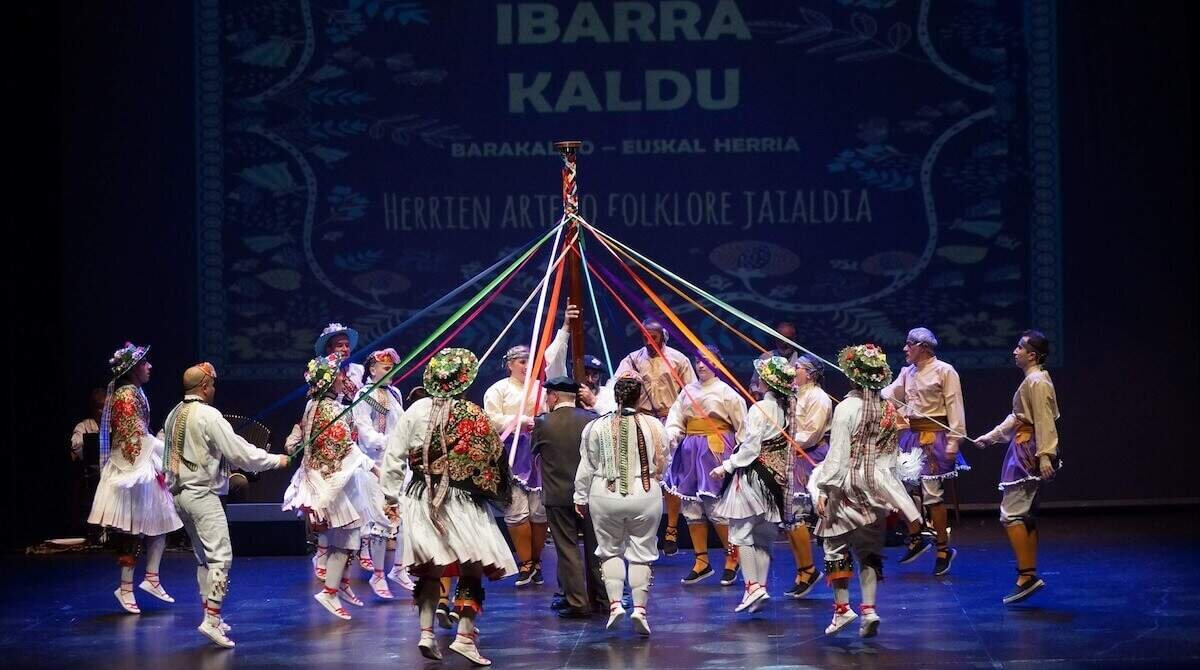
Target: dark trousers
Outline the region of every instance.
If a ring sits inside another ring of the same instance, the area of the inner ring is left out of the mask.
[[[557,554],[557,579],[570,607],[577,609],[590,609],[592,603],[597,601],[604,602],[606,597],[598,559],[595,554],[597,543],[590,517],[581,518],[576,514],[574,506],[546,505],[548,522]],[[578,534],[582,530],[584,557],[581,558],[578,543]]]

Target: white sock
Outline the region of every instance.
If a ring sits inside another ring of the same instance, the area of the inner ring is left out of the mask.
[[[149,537],[146,541],[146,572],[153,573],[158,573],[160,568],[161,560],[165,548],[166,534]]]
[[[756,553],[758,558],[756,570],[759,582],[766,588],[769,575],[769,570],[771,559],[771,555],[769,546],[767,547],[756,547]]]
[[[208,598],[209,592],[209,573],[208,568],[204,565],[197,565],[196,575],[200,596],[202,603]]]
[[[624,561],[619,557],[610,557],[603,562],[601,567],[606,591],[610,602],[621,602],[622,598],[626,575],[626,567]]]
[[[419,612],[419,620],[422,630],[432,629],[436,610],[440,596],[440,584],[438,580],[431,579],[420,582],[421,587],[416,590],[415,597]]]
[[[649,565],[642,563],[631,563],[628,567],[628,575],[629,583],[631,588],[632,600],[634,606],[645,607],[648,601],[648,594],[652,581],[652,573]]]
[[[876,595],[878,579],[878,574],[873,567],[860,565],[859,578],[861,589],[861,604],[869,606],[874,606],[876,601]]]
[[[349,556],[349,552],[346,549],[330,547],[327,557],[325,585],[327,589],[339,590],[341,586],[341,580],[345,570]]]
[[[837,604],[849,604],[849,590],[848,586],[844,587],[840,587],[834,586],[834,602]]]
[[[374,565],[375,572],[386,572],[386,538],[374,536],[370,538],[369,550],[371,559]]]
[[[744,581],[747,587],[752,583],[757,583],[761,581],[758,575],[759,564],[756,551],[758,550],[752,545],[737,546],[743,574]]]
[[[121,566],[121,580],[122,584],[131,584],[134,576],[134,566]]]
[[[327,537],[324,533],[318,534],[317,561],[317,566],[320,568],[326,568],[330,547],[329,549]]]
[[[476,615],[473,610],[465,609],[460,614],[460,618],[458,623],[457,632],[460,635],[470,637],[474,631],[474,619]]]

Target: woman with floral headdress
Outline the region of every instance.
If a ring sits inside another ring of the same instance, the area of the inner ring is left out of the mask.
[[[1000,509],[1001,522],[1004,526],[1017,560],[1017,581],[1013,590],[1001,600],[1005,604],[1014,604],[1027,598],[1045,586],[1036,569],[1038,536],[1035,520],[1038,492],[1041,484],[1052,479],[1061,465],[1056,421],[1059,415],[1056,391],[1049,373],[1043,367],[1050,352],[1050,341],[1041,331],[1030,330],[1023,332],[1013,352],[1014,362],[1025,374],[1013,398],[1012,412],[994,429],[974,441],[981,448],[1008,440],[1008,449],[1003,463],[999,486],[1003,494]]]
[[[834,590],[834,616],[824,633],[834,635],[860,616],[849,606],[849,579],[853,572],[852,554],[858,558],[862,595],[860,637],[873,637],[878,631],[880,619],[876,611],[876,587],[882,576],[882,553],[886,516],[895,509],[910,521],[920,519],[920,514],[897,473],[897,414],[893,406],[881,398],[880,391],[892,377],[885,354],[877,345],[865,344],[842,349],[838,359],[839,366],[856,388],[848,393],[834,410],[829,451],[813,472],[807,484],[819,515],[815,533],[823,539],[826,576]],[[919,461],[908,476],[916,479],[922,466]]]
[[[794,412],[794,391],[795,367],[783,357],[755,360],[754,367],[766,388],[764,397],[748,410],[745,436],[731,456],[711,471],[710,476],[719,480],[731,475],[725,483],[720,499],[713,512],[729,520],[729,542],[737,547],[745,584],[742,600],[733,611],[758,612],[769,598],[766,584],[770,566],[770,549],[781,523],[794,518],[793,477],[792,472],[794,457],[788,438]]]
[[[108,385],[105,403],[100,423],[100,459],[101,473],[88,522],[102,527],[117,536],[118,562],[121,568],[120,585],[114,594],[123,609],[132,614],[140,613],[133,590],[134,569],[142,538],[146,538],[146,572],[139,588],[166,602],[175,602],[159,583],[159,567],[165,544],[166,534],[182,527],[163,475],[163,442],[148,432],[149,406],[142,387],[149,380],[152,366],[146,358],[150,348],[127,344],[115,352],[109,362],[113,377]]]
[[[304,514],[319,537],[319,545],[328,548],[323,590],[314,595],[314,599],[339,619],[349,620],[351,616],[342,606],[341,594],[349,603],[361,606],[362,602],[353,594],[345,570],[360,546],[361,530],[365,522],[354,503],[360,495],[360,472],[374,466],[356,444],[357,434],[349,414],[336,398],[345,392],[343,366],[344,360],[338,353],[316,358],[308,363],[305,378],[310,387],[310,399],[301,422],[303,458],[301,467],[297,469],[285,494],[282,508]]]
[[[692,570],[680,580],[684,584],[694,584],[715,574],[708,557],[708,521],[712,522],[726,551],[721,584],[728,585],[735,583],[738,567],[737,553],[729,541],[728,521],[712,512],[721,491],[721,483],[709,476],[709,472],[732,454],[737,444],[745,438],[747,405],[745,400],[731,387],[716,375],[721,352],[713,345],[705,345],[714,360],[708,360],[703,353],[697,352],[694,363],[697,380],[685,385],[670,409],[665,424],[673,456],[664,480],[664,488],[682,501],[681,510],[687,524],[695,556]]]
[[[477,665],[491,665],[478,649],[475,622],[484,609],[483,576],[496,580],[518,572],[505,538],[487,509],[488,502],[503,508],[511,501],[511,485],[506,452],[483,409],[461,397],[477,376],[479,363],[472,351],[450,347],[437,353],[425,368],[422,385],[431,396],[412,403],[387,443],[382,479],[389,517],[403,518],[407,529],[401,560],[417,578],[414,598],[418,607],[421,630],[418,647],[424,657],[437,660],[443,657],[432,630],[443,576],[459,576],[454,605],[459,618],[457,636],[449,648]],[[405,465],[412,471],[410,482],[405,485]]]
[[[399,362],[401,358],[393,348],[373,352],[367,359],[367,372],[371,382],[359,392],[352,412],[358,435],[358,444],[375,467],[381,466],[387,441],[403,414],[403,399],[399,390],[383,380]],[[386,562],[390,543],[393,551],[400,540],[398,524],[391,522],[382,511],[382,492],[378,496],[370,495],[361,501],[359,510],[366,521],[363,534],[363,548],[367,554],[360,557],[361,566],[373,573],[369,583],[374,593],[383,600],[394,598],[387,584]],[[402,569],[393,573],[391,578],[410,591],[414,586],[406,572]],[[378,489],[377,482],[371,482],[368,477],[362,490],[372,492]]]
[[[794,585],[785,595],[798,599],[808,595],[819,580],[820,573],[815,567],[808,521],[811,516],[812,502],[807,492],[807,485],[814,467],[823,460],[829,448],[826,436],[829,429],[832,410],[832,399],[823,388],[824,365],[811,354],[796,357],[796,404],[792,430],[797,449],[804,453],[796,453],[793,471],[794,483],[794,495],[797,505],[797,517],[784,523],[789,533],[789,541],[797,568]]]

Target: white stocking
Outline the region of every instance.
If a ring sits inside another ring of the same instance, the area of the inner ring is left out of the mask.
[[[206,601],[209,595],[209,573],[208,568],[204,565],[198,565],[196,571],[196,576],[198,584],[200,596],[202,603]]]
[[[317,543],[317,566],[320,568],[326,568],[327,564],[329,551],[328,540],[326,534],[321,533],[316,537],[318,538]]]
[[[738,551],[745,583],[748,586],[753,583],[761,583],[761,579],[758,573],[760,564],[757,555],[757,548],[752,545],[744,545],[738,547]]]
[[[601,567],[606,591],[610,602],[621,602],[622,598],[626,574],[626,567],[624,561],[619,557],[610,557],[603,562]]]
[[[131,584],[133,580],[134,574],[134,566],[121,566],[121,580],[122,584]]]
[[[631,589],[633,606],[645,608],[648,601],[648,594],[652,581],[652,573],[649,565],[642,563],[631,563],[628,568],[628,577]]]
[[[372,535],[369,539],[369,554],[376,572],[381,573],[386,571],[386,538]]]
[[[165,548],[166,534],[148,537],[146,541],[146,572],[158,574],[161,561]]]
[[[759,581],[765,588],[767,584],[771,559],[770,547],[759,547],[755,547],[757,558],[756,575]]]
[[[861,587],[861,603],[866,606],[874,606],[876,601],[876,595],[878,579],[878,574],[875,569],[869,566],[865,566],[860,564],[859,579]]]
[[[326,589],[336,591],[340,589],[342,579],[347,563],[349,557],[349,553],[346,549],[330,547],[328,552],[327,569],[325,581]]]
[[[419,622],[423,631],[432,630],[435,614],[440,596],[440,582],[436,579],[423,579],[418,582],[419,586],[415,596],[419,612]]]

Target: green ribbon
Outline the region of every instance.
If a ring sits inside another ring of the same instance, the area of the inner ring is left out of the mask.
[[[290,455],[290,460],[295,460],[327,429],[352,410],[362,400],[379,387],[387,385],[395,375],[452,326],[519,267],[545,243],[564,224],[560,223],[546,232],[535,244],[518,257],[471,298],[452,314],[383,377],[366,388],[367,393],[361,393],[325,426],[309,438],[307,442]]]

